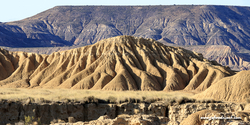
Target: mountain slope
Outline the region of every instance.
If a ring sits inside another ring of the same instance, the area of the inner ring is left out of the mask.
[[[250,68],[250,61],[248,56],[241,54],[238,53],[233,50],[228,46],[222,45],[206,45],[202,46],[187,46],[183,48],[196,52],[201,53],[206,58],[210,60],[214,60],[221,64],[225,66],[229,66],[231,70],[249,70]]]
[[[56,52],[49,55],[42,55],[20,52],[10,52],[1,48],[0,70],[2,74],[0,84],[1,87],[13,87],[36,88],[64,88],[81,89],[114,90],[161,90],[168,91],[185,89],[186,90],[194,90],[203,91],[220,79],[234,74],[232,71],[220,65],[215,62],[211,62],[205,59],[200,55],[178,47],[169,47],[151,39],[146,39],[128,36],[118,36],[100,41],[92,45],[60,52]]]
[[[34,16],[19,21],[4,23],[0,23],[0,46],[17,47],[34,47],[71,46],[73,45],[78,46],[89,45],[106,38],[123,35],[130,35],[147,38],[152,38],[163,43],[185,46],[196,45],[224,45],[229,46],[236,55],[245,55],[243,59],[244,61],[249,62],[250,44],[250,7],[224,6],[191,6],[185,5],[187,6],[58,6],[40,13]],[[240,69],[248,69],[248,67],[243,67],[232,64],[230,67],[234,67]],[[219,57],[223,59],[227,57]]]
[[[19,21],[2,24],[6,27],[16,26],[21,30],[19,31],[26,34],[27,38],[34,39],[50,40],[65,45],[75,44],[73,45],[82,45],[91,44],[105,38],[121,35],[131,35],[155,39],[160,41],[174,43],[180,45],[227,45],[236,50],[245,49],[249,49],[249,22],[250,14],[249,16],[250,7],[218,6],[58,6],[38,14],[32,17]],[[11,31],[17,30],[16,29],[12,29],[4,28]],[[61,42],[66,40],[66,43]]]

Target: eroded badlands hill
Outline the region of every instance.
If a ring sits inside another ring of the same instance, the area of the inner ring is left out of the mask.
[[[250,71],[241,71],[235,75],[228,77],[222,79],[216,82],[210,87],[204,91],[196,95],[195,96],[195,97],[200,98],[208,97],[211,98],[218,100],[237,101],[237,102],[246,101],[250,99],[250,79],[249,81],[250,75]],[[218,89],[219,88],[221,89]]]
[[[60,52],[56,52],[49,55],[40,55],[31,53],[17,52],[11,52],[1,49],[0,58],[0,80],[1,87],[13,87],[36,88],[60,88],[83,89],[112,90],[162,90],[166,91],[177,90],[198,90],[202,91],[209,87],[210,85],[227,76],[235,74],[230,70],[220,65],[215,62],[211,62],[203,58],[202,55],[177,47],[169,47],[151,39],[146,39],[128,36],[118,36],[100,41],[92,45]]]
[[[249,69],[250,55],[250,45],[248,41],[250,40],[250,7],[230,6],[202,5],[176,5],[172,6],[160,5],[158,6],[58,6],[50,9],[28,18],[14,22],[0,23],[0,46],[15,47],[43,47],[66,46],[82,46],[92,44],[103,39],[123,35],[130,35],[147,38],[152,38],[166,44],[171,44],[184,46],[209,45],[224,45],[229,47],[238,56],[220,61],[220,59],[216,60],[218,62],[223,65],[227,65],[237,70]],[[203,51],[207,58],[213,58],[213,55],[207,55],[211,51]],[[224,57],[222,53],[218,58],[227,58],[228,56]],[[236,63],[230,63],[233,58],[237,60],[232,61]],[[244,58],[242,58],[241,54],[245,54]],[[241,64],[241,62],[245,62],[248,64]],[[238,61],[237,58],[241,58],[242,60]]]

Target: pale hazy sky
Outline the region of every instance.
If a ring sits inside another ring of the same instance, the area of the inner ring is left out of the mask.
[[[199,5],[226,5],[245,6],[249,6],[250,8],[250,0],[2,0],[0,4],[0,22],[7,22],[11,21],[20,20],[29,17],[58,5],[161,5],[174,5],[172,4],[181,5],[192,5],[190,4]]]

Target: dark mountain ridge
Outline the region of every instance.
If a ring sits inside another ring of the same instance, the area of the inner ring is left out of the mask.
[[[183,46],[208,45],[225,45],[230,47],[232,52],[239,53],[249,53],[250,47],[250,8],[248,7],[233,6],[197,5],[187,5],[165,6],[160,5],[158,6],[57,6],[31,17],[18,21],[4,23],[0,23],[0,46],[17,47],[41,47],[64,46],[80,46],[92,44],[103,39],[121,35],[129,35],[147,38],[152,38],[163,43]]]
[[[249,41],[249,17],[250,7],[222,6],[190,6],[185,6],[58,6],[26,19],[18,21],[5,23],[3,28],[9,31],[21,33],[25,33],[27,38],[36,40],[37,39],[52,40],[57,43],[61,43],[63,45],[73,45],[71,44],[80,45],[91,44],[105,38],[120,35],[131,35],[143,37],[148,37],[166,42],[174,43],[180,45],[215,45],[213,44],[228,45],[237,50],[243,47],[249,49],[250,44],[244,41]]]

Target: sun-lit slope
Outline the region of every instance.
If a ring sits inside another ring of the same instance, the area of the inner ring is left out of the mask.
[[[26,87],[30,86],[28,84],[30,75],[39,67],[47,55],[40,55],[31,53],[15,52],[10,52],[0,48],[0,75],[1,85],[2,85],[8,84],[9,87]]]
[[[162,90],[166,91],[177,90],[198,90],[202,91],[209,87],[212,84],[220,79],[233,74],[230,70],[213,62],[211,62],[203,58],[202,55],[177,47],[169,47],[151,39],[146,39],[129,36],[119,36],[100,41],[95,44],[79,48],[61,52],[56,52],[50,55],[40,55],[28,53],[14,52],[9,52],[5,50],[1,50],[1,62],[0,69],[2,74],[0,84],[3,87],[19,87],[42,88],[66,88],[79,89],[112,90]]]
[[[212,98],[218,100],[235,101],[239,102],[240,101],[246,101],[246,99],[250,99],[250,80],[249,82],[250,75],[250,71],[242,71],[236,74],[236,75],[224,78],[220,80],[215,83],[210,87],[206,90],[194,96],[197,98]]]

